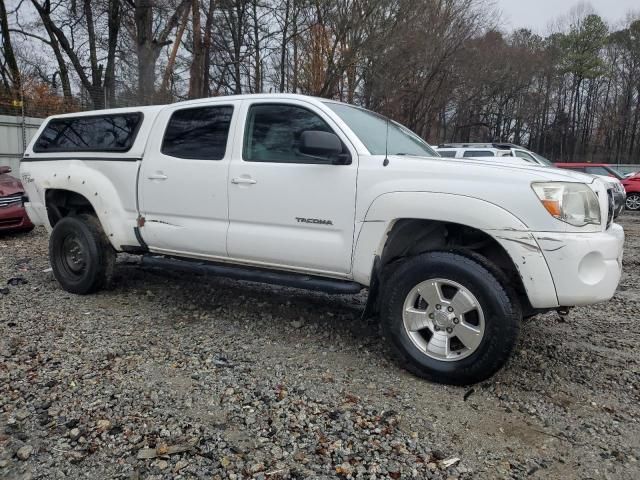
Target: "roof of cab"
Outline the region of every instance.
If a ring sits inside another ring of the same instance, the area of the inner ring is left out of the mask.
[[[331,102],[336,103],[342,103],[336,101],[322,98],[298,94],[278,93],[260,93],[256,94],[248,94],[208,97],[166,104],[146,106],[137,106],[95,110],[68,113],[50,116],[49,119],[54,118],[58,118],[101,115],[123,113],[136,113],[134,112],[156,114],[166,107],[197,105],[226,101],[267,98],[270,99],[295,99],[302,100],[313,103]]]

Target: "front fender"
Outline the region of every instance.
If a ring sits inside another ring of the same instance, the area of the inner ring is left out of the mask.
[[[507,252],[519,273],[531,304],[537,308],[549,308],[558,306],[557,296],[550,271],[539,245],[524,222],[500,206],[480,199],[460,195],[426,192],[393,192],[378,196],[369,207],[363,220],[359,224],[359,232],[355,248],[353,270],[354,280],[369,286],[375,256],[381,256],[389,232],[398,219],[420,219],[461,224],[483,231],[495,239]]]

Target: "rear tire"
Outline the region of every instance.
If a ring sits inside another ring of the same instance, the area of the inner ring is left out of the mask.
[[[69,216],[62,219],[56,224],[50,237],[49,246],[50,261],[54,275],[65,291],[77,294],[88,294],[109,286],[115,267],[116,253],[109,242],[98,220],[94,215],[83,214],[76,216]]]
[[[522,318],[521,309],[515,295],[504,282],[503,276],[486,260],[453,252],[427,252],[409,259],[399,266],[382,285],[381,325],[383,333],[396,357],[404,368],[419,376],[434,382],[457,385],[466,385],[479,382],[491,376],[505,364],[516,344]]]

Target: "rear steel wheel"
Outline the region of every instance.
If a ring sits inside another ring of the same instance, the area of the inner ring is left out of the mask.
[[[116,254],[104,233],[98,220],[94,215],[83,214],[76,216],[69,216],[62,219],[54,226],[49,242],[50,260],[54,275],[64,289],[72,293],[83,294],[94,292],[109,285],[114,270]]]

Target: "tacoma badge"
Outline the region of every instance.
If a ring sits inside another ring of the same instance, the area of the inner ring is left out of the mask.
[[[333,225],[332,221],[330,220],[319,219],[309,218],[295,217],[298,223],[308,223],[326,225]]]

